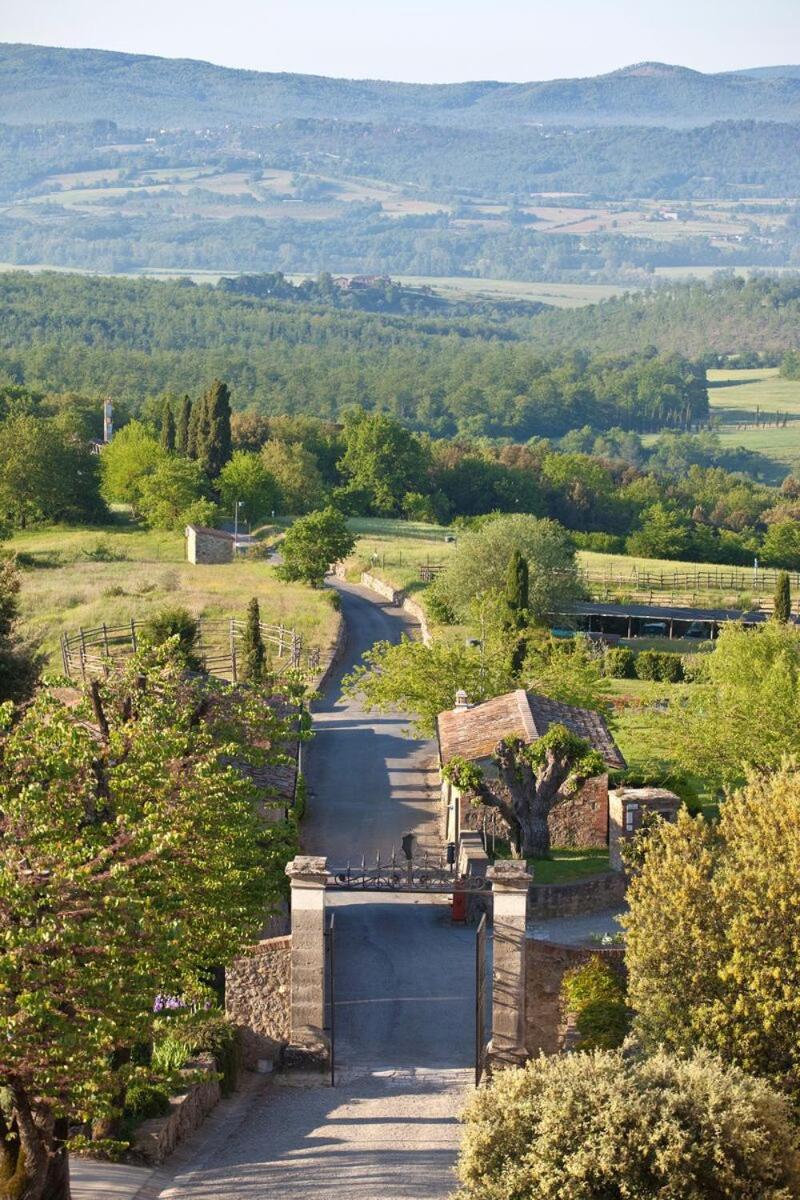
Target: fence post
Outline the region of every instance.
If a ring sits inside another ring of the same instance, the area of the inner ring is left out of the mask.
[[[131,634],[131,639],[132,649],[135,654],[138,648],[135,620],[132,617],[130,622]]]
[[[231,663],[232,679],[235,684],[237,681],[237,662],[235,638],[234,618],[230,618],[229,625],[230,652],[231,658]]]
[[[104,649],[106,657],[110,656],[109,655],[109,649],[107,627],[104,621],[102,627],[103,635]]]
[[[85,649],[85,640],[83,627],[79,627],[80,649],[80,653],[81,673],[84,680],[86,676]]]
[[[66,634],[62,634],[61,639],[62,659],[65,675],[71,679],[71,672],[70,659],[68,645],[68,639]]]

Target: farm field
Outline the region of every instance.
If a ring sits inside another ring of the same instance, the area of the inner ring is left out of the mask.
[[[336,616],[325,591],[315,591],[298,584],[282,583],[264,561],[249,559],[216,566],[195,566],[185,561],[183,537],[180,533],[148,532],[126,525],[92,528],[47,527],[16,534],[5,546],[19,557],[23,573],[21,599],[22,615],[28,630],[41,639],[53,670],[59,667],[58,647],[61,633],[142,619],[164,608],[179,605],[204,618],[243,617],[250,597],[258,597],[263,622],[295,628],[303,637],[305,644],[325,650],[335,636]]]
[[[742,447],[763,455],[772,464],[774,480],[778,481],[786,474],[800,469],[800,381],[781,379],[777,369],[760,368],[751,370],[708,370],[709,396],[712,414],[720,422],[718,433],[723,444]],[[778,413],[787,413],[791,416],[786,427],[759,423],[774,417]],[[760,421],[756,426],[757,413]]]

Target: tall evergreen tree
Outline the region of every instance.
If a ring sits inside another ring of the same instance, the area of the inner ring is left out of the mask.
[[[510,557],[507,570],[505,598],[509,631],[513,640],[512,655],[512,669],[516,675],[520,670],[525,656],[525,640],[523,634],[528,622],[529,590],[529,569],[527,559],[515,548]]]
[[[266,660],[266,654],[260,626],[260,610],[257,598],[253,597],[249,602],[246,622],[243,639],[241,671],[243,677],[252,682],[259,682],[264,679]]]
[[[214,380],[200,402],[200,411],[196,427],[196,438],[194,448],[194,455],[210,479],[216,479],[225,463],[230,459],[232,452],[230,395],[227,385],[219,380]]]
[[[160,442],[163,449],[169,453],[175,451],[176,441],[176,424],[171,405],[168,400],[164,406],[161,425]]]
[[[175,448],[178,453],[182,455],[188,455],[189,437],[189,433],[192,411],[192,404],[188,395],[184,395],[178,414],[176,425],[175,440]]]
[[[786,623],[791,619],[791,591],[790,578],[788,572],[782,570],[777,576],[773,607],[773,616],[775,620]]]

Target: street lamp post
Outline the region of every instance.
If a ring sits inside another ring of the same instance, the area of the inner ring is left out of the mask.
[[[238,550],[238,534],[239,512],[240,507],[243,506],[244,501],[236,500],[234,507],[234,551]]]

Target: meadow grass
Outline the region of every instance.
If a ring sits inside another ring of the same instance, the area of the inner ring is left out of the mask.
[[[183,534],[144,530],[130,523],[98,528],[48,527],[17,533],[4,547],[17,555],[23,574],[21,606],[25,626],[40,639],[53,667],[59,666],[58,647],[61,633],[139,620],[164,608],[178,605],[206,618],[244,616],[249,598],[258,597],[263,622],[284,625],[299,631],[307,645],[326,649],[334,637],[337,619],[326,591],[278,581],[273,567],[256,559],[240,559],[230,564],[197,567],[185,561]]]

